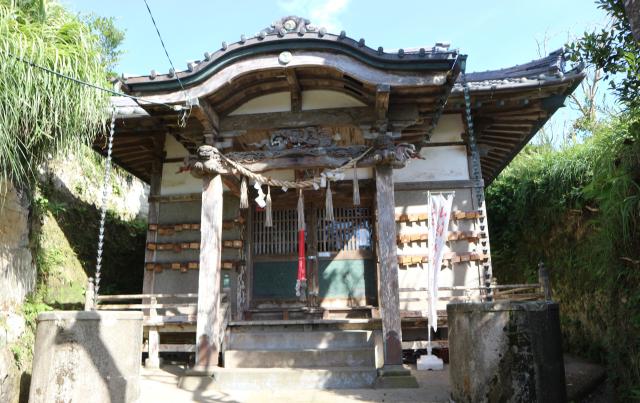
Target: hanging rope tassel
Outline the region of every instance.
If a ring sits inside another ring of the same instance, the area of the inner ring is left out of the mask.
[[[301,188],[299,191],[299,197],[297,207],[297,227],[298,231],[305,230],[304,203],[304,198],[303,193]]]
[[[306,301],[306,290],[307,286],[306,273],[305,242],[305,226],[304,201],[303,190],[300,188],[297,209],[297,214],[298,222],[297,220],[298,238],[298,268],[297,279],[295,289],[296,296],[300,298],[302,301]]]
[[[247,178],[243,176],[240,189],[240,208],[242,209],[246,209],[249,207],[248,198],[248,193]]]
[[[357,170],[357,167],[354,163],[353,174],[353,205],[356,206],[360,206],[360,197],[359,186]]]
[[[266,198],[265,219],[265,227],[271,227],[273,226],[272,219],[272,202],[271,195],[270,186],[268,186],[268,192]]]
[[[325,220],[328,221],[334,221],[332,193],[330,186],[330,182],[331,181],[327,180],[326,200],[325,201]]]

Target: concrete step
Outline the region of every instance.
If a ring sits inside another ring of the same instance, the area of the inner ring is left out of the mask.
[[[377,369],[370,367],[334,367],[336,368],[313,369],[269,368],[215,368],[213,375],[214,381],[210,386],[220,390],[231,389],[249,390],[306,389],[348,389],[371,388],[377,376]],[[202,377],[187,376],[180,378],[179,387],[188,391],[202,390]]]
[[[261,350],[298,349],[316,349],[361,347],[372,345],[372,332],[368,331],[309,331],[305,332],[295,331],[290,332],[231,332],[229,338],[227,348],[231,350],[236,350],[257,349]]]
[[[326,331],[349,330],[376,330],[381,329],[381,321],[378,319],[362,318],[350,319],[310,319],[300,320],[296,319],[282,320],[262,320],[240,321],[233,321],[229,322],[228,327],[231,332],[291,332]]]
[[[366,367],[375,368],[375,351],[373,346],[363,348],[329,349],[253,350],[226,350],[224,354],[224,364],[226,368],[312,368],[335,367]]]

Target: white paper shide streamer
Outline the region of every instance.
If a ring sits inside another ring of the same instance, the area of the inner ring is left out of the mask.
[[[427,279],[428,299],[429,303],[428,318],[429,323],[433,330],[437,332],[437,312],[438,290],[438,277],[442,263],[443,257],[443,252],[448,233],[448,229],[453,199],[452,195],[445,197],[441,194],[429,196],[429,210],[428,233],[429,249]]]

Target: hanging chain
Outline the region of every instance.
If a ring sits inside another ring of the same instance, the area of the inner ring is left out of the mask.
[[[465,103],[466,115],[469,137],[469,146],[471,153],[472,174],[475,184],[472,190],[476,199],[478,208],[483,211],[484,218],[479,218],[475,225],[480,231],[486,234],[485,238],[475,247],[486,257],[483,261],[482,265],[483,273],[478,275],[483,279],[480,286],[485,288],[485,301],[493,301],[493,292],[491,288],[492,268],[491,270],[490,250],[489,237],[487,228],[486,213],[484,202],[484,190],[481,184],[482,177],[481,170],[480,158],[475,135],[471,110],[471,100],[469,87],[464,72],[461,72]]]
[[[104,242],[105,220],[106,222],[107,204],[111,191],[110,180],[113,140],[115,132],[116,106],[113,104],[111,117],[109,134],[107,144],[107,153],[105,163],[105,170],[102,193],[102,202],[100,212],[100,217],[98,241],[97,252],[95,277],[94,296],[94,306],[96,306],[97,300],[99,293],[101,276],[102,260]]]
[[[463,71],[461,74],[465,104],[466,118],[468,130],[468,141],[471,154],[471,159],[472,177],[478,185],[482,178],[479,152],[477,146],[472,114],[471,109],[471,101],[470,92],[465,73]],[[474,187],[475,194],[478,205],[481,205],[483,201],[483,190],[480,185]]]

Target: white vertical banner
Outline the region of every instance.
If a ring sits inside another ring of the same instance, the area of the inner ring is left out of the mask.
[[[445,197],[441,194],[433,195],[429,194],[428,247],[429,251],[428,256],[427,284],[429,305],[428,316],[429,325],[436,331],[437,327],[438,278],[443,258],[443,252],[448,233],[448,229],[453,199],[453,195],[449,195]]]

